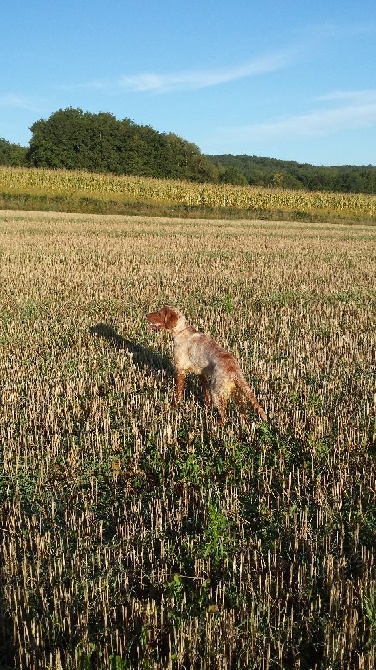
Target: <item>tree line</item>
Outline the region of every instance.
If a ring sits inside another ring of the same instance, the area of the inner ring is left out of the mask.
[[[197,146],[172,133],[161,133],[149,126],[139,125],[129,119],[118,120],[110,113],[92,113],[73,108],[59,109],[46,120],[40,119],[31,126],[32,136],[28,147],[22,147],[0,138],[0,165],[80,170],[117,174],[124,174],[204,182],[224,183],[298,189],[351,192],[376,193],[376,166],[340,166],[326,167],[247,155],[204,155]]]
[[[353,166],[349,165],[337,166],[316,166],[306,163],[245,155],[212,155],[207,157],[225,171],[221,178],[231,183],[267,186],[272,186],[293,189],[305,189],[311,191],[319,190],[341,192],[376,193],[376,166],[372,165],[364,166]]]

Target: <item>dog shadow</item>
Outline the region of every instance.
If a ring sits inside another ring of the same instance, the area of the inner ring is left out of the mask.
[[[148,347],[123,337],[110,325],[103,323],[99,323],[89,328],[89,332],[94,336],[105,339],[114,349],[121,351],[125,351],[132,355],[133,363],[137,369],[143,371],[147,370],[155,372],[163,370],[169,376],[173,376],[174,370],[173,366],[169,358],[159,353]]]
[[[166,381],[172,384],[175,377],[175,369],[170,358],[157,352],[150,348],[128,339],[119,334],[112,326],[104,323],[99,323],[89,328],[89,332],[94,336],[105,339],[114,349],[121,351],[125,351],[131,354],[133,363],[138,370],[144,373],[148,372],[152,372],[156,374],[163,372],[166,376]],[[197,377],[189,374],[186,379],[185,392],[186,397],[193,396],[200,405],[204,406],[202,390]]]

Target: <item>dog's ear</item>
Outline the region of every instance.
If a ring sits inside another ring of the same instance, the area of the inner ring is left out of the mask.
[[[172,330],[176,325],[179,319],[179,316],[177,312],[173,309],[169,307],[164,307],[163,309],[164,313],[164,317],[165,327],[168,330]]]

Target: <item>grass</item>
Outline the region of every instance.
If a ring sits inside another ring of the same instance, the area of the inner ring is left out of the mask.
[[[375,440],[375,231],[374,227],[258,221],[192,220],[4,211],[0,214],[1,298],[0,314],[1,588],[0,666],[6,668],[94,668],[337,669],[372,670],[375,664],[376,445]],[[170,340],[148,328],[144,314],[164,303],[178,305],[200,329],[210,333],[239,357],[246,375],[270,418],[270,424],[240,420],[232,407],[227,426],[219,426],[215,412],[204,410],[194,378],[187,387],[185,402],[178,411],[171,409],[173,386]]]

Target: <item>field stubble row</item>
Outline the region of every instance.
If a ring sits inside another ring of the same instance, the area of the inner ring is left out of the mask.
[[[1,595],[4,603],[3,662],[29,668],[277,668],[347,668],[370,670],[374,667],[376,634],[375,373],[375,233],[373,228],[260,222],[191,221],[2,212],[0,219],[1,292],[0,325],[0,442],[2,446],[1,503]],[[178,306],[199,326],[235,353],[271,420],[270,425],[241,421],[232,408],[227,426],[219,427],[214,413],[203,409],[194,379],[178,412],[171,409],[173,383],[169,339],[148,329],[145,313],[165,303]]]

